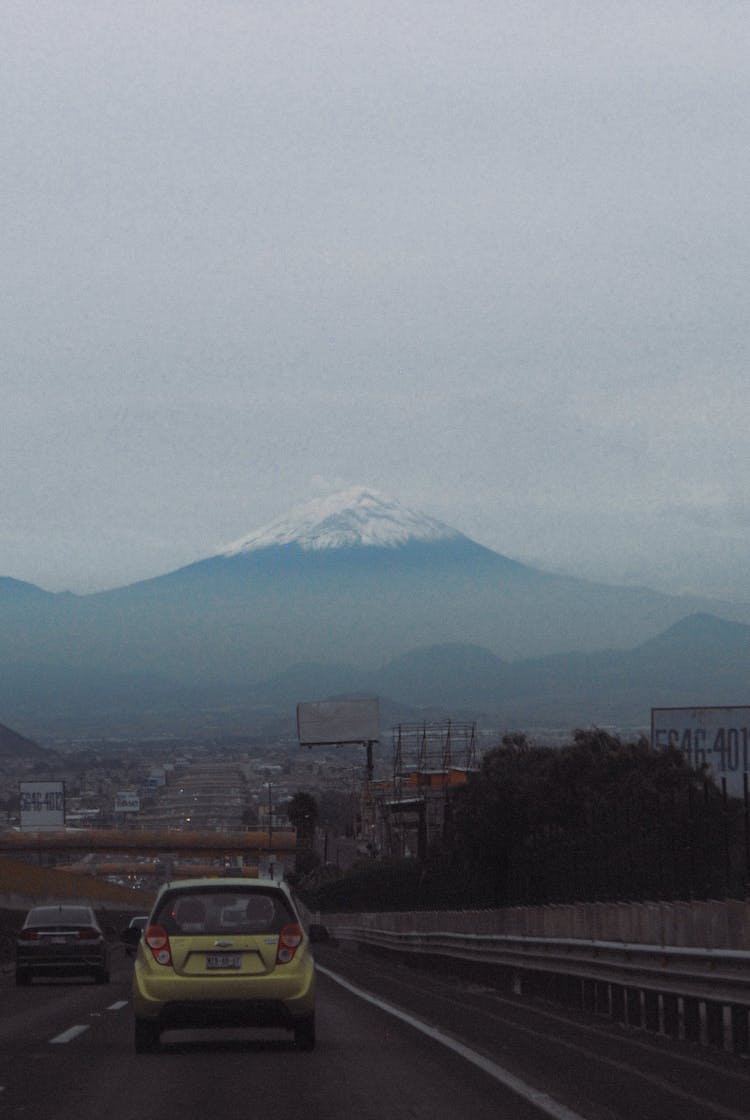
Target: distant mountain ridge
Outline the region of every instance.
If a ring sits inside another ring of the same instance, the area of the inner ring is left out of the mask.
[[[291,699],[282,682],[296,676],[298,693],[306,680],[299,667],[307,664],[319,689],[351,686],[397,697],[402,705],[451,704],[509,713],[569,711],[579,702],[581,722],[616,705],[605,696],[620,696],[619,711],[642,709],[641,664],[654,677],[660,655],[697,677],[720,666],[731,676],[733,641],[743,644],[750,606],[668,596],[642,588],[614,587],[537,570],[478,544],[457,531],[364,487],[310,504],[242,538],[213,556],[148,580],[92,595],[51,594],[13,580],[0,580],[0,714],[100,711],[152,710],[175,713],[214,704],[268,704],[273,695]],[[680,643],[714,651],[698,671]],[[712,631],[707,615],[720,616],[732,630]],[[630,702],[622,688],[622,674],[632,683]],[[673,626],[685,626],[673,641],[666,636]]]
[[[3,724],[0,724],[0,758],[7,761],[16,761],[34,759],[38,760],[47,756],[49,752],[38,744]]]
[[[351,694],[381,695],[398,704],[411,706],[413,716],[423,712],[485,714],[502,719],[505,726],[570,726],[613,723],[631,726],[647,726],[651,707],[726,705],[750,704],[747,666],[750,662],[750,627],[701,613],[684,619],[650,641],[632,649],[562,654],[507,663],[484,648],[455,644],[414,650],[368,674],[342,667],[299,665],[257,686],[256,697],[288,706],[299,700]],[[707,637],[713,642],[708,654],[704,642]]]
[[[33,599],[52,598],[54,594],[44,590],[33,584],[8,577],[0,577],[0,601],[6,601],[14,600],[19,601]]]

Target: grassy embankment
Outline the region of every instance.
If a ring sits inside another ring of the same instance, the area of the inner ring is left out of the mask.
[[[134,890],[109,882],[99,880],[94,876],[38,866],[18,860],[0,857],[0,906],[7,905],[6,898],[10,895],[20,895],[30,900],[29,905],[37,901],[54,900],[87,902],[97,908],[134,908],[140,910],[149,909],[154,896],[150,891]]]
[[[16,931],[22,923],[27,911],[33,904],[51,901],[77,901],[91,905],[100,917],[105,913],[117,928],[121,915],[134,912],[148,913],[153,901],[153,893],[142,890],[134,890],[115,884],[99,880],[94,877],[61,870],[40,867],[17,860],[0,857],[0,964],[12,955]]]

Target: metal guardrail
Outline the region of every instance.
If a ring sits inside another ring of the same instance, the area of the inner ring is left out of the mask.
[[[370,927],[337,925],[331,929],[338,938],[352,940],[395,953],[426,958],[435,956],[516,970],[570,976],[575,978],[697,1000],[750,1008],[750,951],[702,949],[561,938],[548,938],[442,932],[397,932]]]
[[[744,951],[750,947],[750,900],[701,900],[555,904],[533,907],[512,907],[489,909],[432,910],[326,913],[328,924],[338,926],[363,926],[397,932],[447,932],[550,939],[571,938],[586,942],[592,941]]]

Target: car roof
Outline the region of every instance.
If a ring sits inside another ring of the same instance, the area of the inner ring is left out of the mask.
[[[161,886],[157,898],[168,892],[181,891],[188,892],[220,888],[241,889],[246,891],[263,890],[274,890],[279,891],[287,897],[291,897],[289,889],[286,884],[281,881],[272,879],[249,878],[234,876],[217,875],[219,876],[167,881]]]

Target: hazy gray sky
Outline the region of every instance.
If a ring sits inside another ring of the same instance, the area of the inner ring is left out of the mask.
[[[2,438],[0,442],[0,572],[56,590],[90,591],[161,573],[206,555],[310,497],[355,484],[371,485],[515,558],[592,577],[750,597],[749,283],[750,41],[747,1],[522,2],[213,0],[209,2],[6,0],[0,6],[0,125]]]

